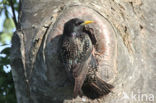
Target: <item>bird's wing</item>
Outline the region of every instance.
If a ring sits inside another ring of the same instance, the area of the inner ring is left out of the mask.
[[[91,40],[93,45],[95,45],[97,41],[95,35],[94,34],[94,30],[88,26],[86,26],[83,28],[83,32],[87,33],[89,36]]]
[[[78,50],[82,51],[78,53],[78,57],[79,59],[78,64],[74,64],[72,69],[71,69],[73,74],[74,80],[75,78],[74,93],[74,97],[75,97],[79,94],[81,97],[82,95],[81,89],[86,77],[86,76],[88,72],[88,68],[89,70],[88,66],[90,65],[88,65],[90,61],[92,53],[92,44],[90,39],[88,35],[84,33],[83,33],[80,38],[81,44],[83,46],[79,46],[80,48]]]
[[[64,64],[67,71],[68,72],[69,72],[74,76],[72,77],[76,77],[80,75],[83,71],[83,67],[88,59],[92,52],[92,44],[90,39],[88,35],[84,33],[82,33],[80,37],[76,40],[70,40],[69,38],[65,37],[63,37],[62,52],[62,59]]]
[[[78,50],[79,52],[77,54],[77,58],[78,60],[76,64],[73,64],[73,67],[71,69],[72,72],[74,77],[77,77],[81,75],[82,74],[84,74],[81,72],[87,72],[85,70],[89,67],[85,67],[84,65],[88,66],[88,60],[91,55],[92,51],[92,45],[91,41],[89,37],[86,33],[82,33],[81,36],[83,37],[80,37],[81,44],[80,45],[82,46],[78,46]]]
[[[87,35],[89,34],[83,33],[79,36],[79,37],[75,39],[67,37],[63,37],[62,46],[62,59],[66,70],[69,78],[71,80],[75,79],[73,80],[75,80],[74,91],[74,96],[78,95],[76,94],[81,94],[81,88],[86,77],[86,75],[88,71],[88,63],[89,63],[92,51],[92,43],[89,36]]]

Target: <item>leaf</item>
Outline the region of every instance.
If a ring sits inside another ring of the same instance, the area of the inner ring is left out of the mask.
[[[0,15],[1,15],[4,8],[0,6]],[[0,3],[0,5],[1,5],[1,4]]]
[[[0,1],[0,5],[4,4],[2,3],[4,2]]]
[[[10,53],[10,47],[7,47],[3,49],[0,53],[0,54],[4,54],[9,55]]]
[[[13,0],[13,4],[16,4],[18,2],[15,0]]]
[[[10,59],[7,57],[0,57],[0,65],[4,65],[2,66],[10,64]]]
[[[2,1],[4,5],[9,5],[9,1],[8,0],[4,0]]]
[[[7,43],[5,42],[7,41],[11,41],[12,33],[7,33],[3,32],[0,36],[0,42],[3,44]]]
[[[6,18],[3,25],[4,29],[11,30],[15,28],[15,26],[12,18]]]

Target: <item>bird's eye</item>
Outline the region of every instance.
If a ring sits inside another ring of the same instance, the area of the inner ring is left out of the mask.
[[[82,21],[78,21],[77,23],[76,21],[76,26],[78,26],[84,22]]]

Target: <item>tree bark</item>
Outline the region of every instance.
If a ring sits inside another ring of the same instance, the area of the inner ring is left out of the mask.
[[[155,25],[156,21],[155,9],[156,3],[154,0],[22,0],[21,5],[20,23],[21,27],[15,32],[12,39],[11,60],[12,71],[18,103],[61,103],[63,102],[68,103],[72,102],[78,103],[83,102],[90,103],[135,103],[152,102],[154,103],[156,94],[156,49],[156,29]],[[102,79],[109,83],[113,84],[115,87],[110,94],[99,99],[91,100],[84,96],[82,98],[78,97],[74,99],[72,95],[73,93],[73,86],[68,79],[65,71],[59,59],[59,46],[60,48],[59,40],[63,30],[63,24],[70,19],[75,17],[82,18],[82,19],[87,20],[87,19],[96,21],[96,23],[89,26],[94,29],[95,36],[98,42],[95,48],[99,55],[95,55],[99,63],[97,75]]]

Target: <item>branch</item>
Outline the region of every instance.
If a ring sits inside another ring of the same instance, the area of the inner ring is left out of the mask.
[[[19,4],[18,13],[18,25],[17,29],[21,30],[21,24],[20,23],[22,12],[21,13],[22,0],[19,0]]]
[[[12,0],[8,0],[10,1],[10,5],[12,9],[13,15],[13,19],[16,27],[17,29],[17,22],[15,12],[14,5]]]

